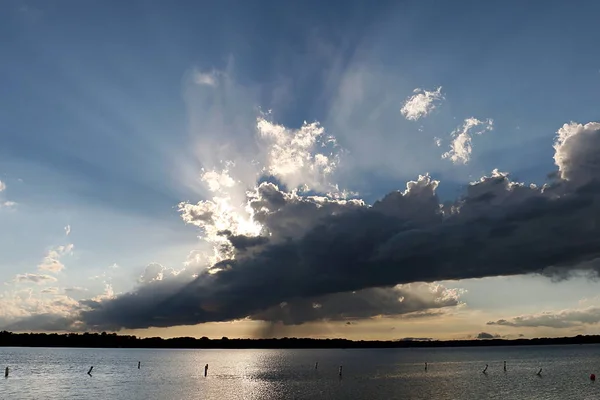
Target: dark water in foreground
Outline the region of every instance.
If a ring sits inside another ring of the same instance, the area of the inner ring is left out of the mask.
[[[0,399],[113,399],[132,400],[168,399],[429,399],[600,399],[600,345],[578,346],[559,346],[425,349],[303,350],[193,350],[0,348],[0,365],[2,372],[7,365],[12,369],[8,379],[0,378]],[[590,373],[598,374],[598,382],[590,382]],[[342,380],[338,376],[338,365],[344,365]],[[209,366],[208,378],[202,375],[206,362]],[[481,372],[486,363],[490,365],[486,376]],[[92,364],[94,369],[91,377],[85,374]],[[508,372],[503,371],[503,360],[507,360]],[[429,362],[429,371],[424,370],[424,361]],[[543,370],[541,377],[535,375],[541,366]],[[314,365],[317,360],[320,368],[315,372]],[[138,360],[143,364],[137,369]]]

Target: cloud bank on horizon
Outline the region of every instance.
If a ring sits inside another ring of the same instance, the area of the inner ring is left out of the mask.
[[[438,281],[538,273],[564,279],[581,270],[596,276],[600,245],[598,222],[600,123],[567,123],[558,130],[554,146],[556,167],[552,180],[540,187],[512,181],[508,174],[497,170],[468,185],[464,193],[453,201],[441,202],[436,193],[439,182],[426,173],[407,183],[405,190],[392,192],[370,205],[357,194],[341,188],[334,182],[336,168],[344,161],[344,151],[322,125],[313,121],[295,130],[273,122],[269,113],[259,113],[251,130],[255,136],[244,152],[222,145],[219,153],[205,158],[200,177],[209,196],[203,201],[179,203],[179,212],[184,223],[198,227],[201,241],[210,245],[211,252],[194,252],[180,271],[154,263],[147,266],[133,291],[115,295],[109,286],[104,295],[78,302],[65,295],[54,305],[20,319],[11,318],[12,329],[112,330],[197,324],[207,322],[248,319],[293,325],[322,320],[347,320],[380,316],[402,316],[409,318],[439,314],[461,304],[461,291],[438,285]],[[469,118],[453,132],[451,150],[443,156],[464,164],[472,153],[471,137],[492,129],[492,121]],[[193,81],[204,89],[219,93],[228,77],[225,73],[196,73]],[[50,251],[40,269],[60,273],[59,258],[73,249],[71,244]],[[54,276],[26,274],[17,277],[20,281],[55,282]],[[213,135],[199,138],[204,149],[217,140]],[[492,324],[517,326],[521,323],[501,320]]]

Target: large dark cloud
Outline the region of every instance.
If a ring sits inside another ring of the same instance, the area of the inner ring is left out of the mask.
[[[263,226],[262,238],[243,238],[229,234],[234,257],[222,261],[190,282],[181,278],[152,281],[112,300],[92,303],[81,316],[90,327],[115,329],[174,325],[227,320],[250,316],[297,323],[320,317],[322,311],[327,319],[346,314],[346,309],[353,308],[357,317],[388,312],[401,313],[418,307],[404,309],[395,303],[378,302],[372,307],[365,306],[373,295],[393,293],[386,289],[380,293],[371,289],[409,283],[535,273],[564,273],[583,268],[597,272],[592,261],[600,256],[600,152],[600,123],[566,125],[559,131],[555,158],[559,168],[553,182],[542,187],[530,186],[512,182],[507,175],[497,171],[468,186],[465,195],[453,202],[441,205],[435,193],[437,182],[426,176],[409,183],[405,191],[391,193],[369,207],[358,201],[341,201],[323,197],[304,197],[282,191],[272,184],[263,182],[249,199],[255,220]],[[186,222],[193,223],[197,217],[205,225],[213,216],[204,214],[201,207],[188,204],[182,208]],[[292,314],[286,316],[276,309],[283,302],[295,306]],[[320,298],[327,310],[309,308]],[[342,303],[354,301],[357,306],[346,308]]]

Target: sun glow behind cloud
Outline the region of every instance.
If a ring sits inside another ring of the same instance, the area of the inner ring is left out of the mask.
[[[507,174],[496,171],[470,184],[464,197],[442,205],[436,194],[439,182],[426,173],[407,183],[405,189],[391,192],[372,205],[336,183],[336,174],[345,161],[346,152],[324,125],[314,121],[294,129],[275,122],[270,114],[254,110],[238,120],[226,118],[229,112],[219,101],[243,97],[246,93],[224,72],[194,73],[193,89],[204,105],[192,126],[193,145],[197,158],[185,168],[195,168],[203,200],[180,202],[178,209],[184,222],[199,228],[199,238],[211,248],[210,254],[199,250],[191,254],[182,270],[177,270],[155,263],[149,264],[130,293],[115,294],[109,282],[101,295],[74,302],[67,319],[63,307],[57,313],[65,327],[102,329],[145,328],[163,324],[182,325],[206,322],[248,319],[286,325],[297,325],[320,321],[338,321],[377,318],[401,318],[414,320],[439,317],[459,308],[463,291],[435,283],[442,278],[468,278],[473,276],[467,264],[465,271],[425,270],[414,274],[406,268],[363,276],[361,271],[389,263],[402,266],[412,263],[397,256],[440,244],[427,235],[455,237],[444,229],[455,228],[459,234],[470,219],[526,207],[527,200],[548,201],[572,190],[565,184],[553,195],[550,189],[510,181]],[[563,127],[556,144],[557,164],[565,179],[574,182],[597,174],[574,162],[573,151],[592,157],[576,144],[588,131],[593,145],[598,130],[594,124],[574,125]],[[472,137],[492,130],[493,121],[468,118],[452,134],[451,150],[442,156],[456,163],[467,163],[473,155]],[[72,245],[64,245],[49,251],[41,269],[59,273],[63,268],[58,259],[72,250]],[[56,296],[56,278],[48,275],[23,274],[17,281],[53,284],[43,294]],[[533,272],[528,268],[506,271],[494,264],[483,276]],[[481,234],[498,235],[498,242],[505,240],[502,231],[514,228],[501,226],[498,231],[482,225]],[[451,267],[450,257],[435,264]],[[61,326],[44,319],[39,326]],[[174,311],[165,306],[164,299],[174,302]],[[419,118],[433,110],[428,105]],[[274,295],[260,298],[273,288]],[[134,314],[128,315],[122,310],[131,310]],[[440,253],[452,251],[441,247]],[[487,251],[496,251],[491,244]]]

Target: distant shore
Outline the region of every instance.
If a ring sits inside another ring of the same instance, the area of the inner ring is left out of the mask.
[[[230,339],[226,337],[218,339],[184,337],[164,339],[159,337],[145,338],[139,338],[129,335],[118,335],[114,333],[86,333],[80,334],[70,333],[66,334],[44,333],[15,333],[4,331],[0,333],[0,347],[50,347],[85,348],[137,348],[200,349],[356,349],[379,348],[431,348],[456,347],[511,346],[600,344],[600,335],[592,335],[556,338],[510,339],[438,340],[409,338],[387,341],[356,341],[344,339],[320,339],[298,338],[262,339]]]

